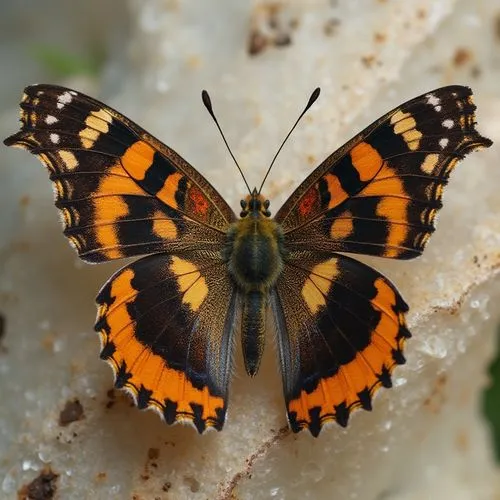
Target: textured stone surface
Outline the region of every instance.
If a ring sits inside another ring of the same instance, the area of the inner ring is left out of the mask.
[[[421,498],[493,498],[499,491],[487,430],[479,412],[480,391],[486,383],[485,369],[494,352],[494,335],[498,321],[500,247],[499,148],[470,155],[456,170],[447,189],[437,231],[423,257],[411,263],[365,259],[393,279],[411,307],[409,320],[414,336],[406,350],[408,363],[395,372],[395,389],[380,392],[372,413],[356,413],[346,431],[336,426],[324,430],[317,441],[307,435],[292,436],[287,432],[280,381],[270,341],[261,372],[254,381],[245,377],[239,352],[225,431],[200,437],[190,427],[167,428],[154,414],[138,412],[123,394],[113,391],[110,369],[98,359],[98,338],[92,330],[95,293],[117,265],[87,266],[80,263],[61,235],[45,170],[28,154],[1,148],[0,193],[0,312],[6,317],[6,331],[0,356],[0,497],[15,498],[17,491],[30,482],[48,465],[58,475],[57,490],[62,498],[228,498],[310,498],[412,499]],[[497,31],[500,8],[497,2],[434,1],[406,2],[317,1],[272,3],[228,2],[128,1],[131,33],[122,35],[122,64],[109,63],[102,83],[81,79],[67,83],[105,99],[177,150],[210,179],[235,207],[244,188],[198,96],[202,88],[209,90],[220,121],[251,185],[258,183],[276,149],[315,86],[321,85],[323,94],[282,152],[266,188],[275,208],[319,161],[382,113],[417,94],[450,83],[469,84],[475,90],[480,132],[500,144],[499,36]],[[63,427],[59,426],[60,411],[77,398],[86,417]],[[13,104],[0,118],[0,134],[4,137],[16,129],[17,110]],[[20,71],[17,94],[28,83]],[[68,17],[67,22],[78,25],[79,19]]]

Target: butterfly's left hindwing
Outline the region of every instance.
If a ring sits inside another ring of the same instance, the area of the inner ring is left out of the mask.
[[[101,357],[109,362],[115,374],[115,387],[125,388],[132,394],[139,408],[153,408],[170,424],[180,421],[192,422],[200,433],[210,426],[220,431],[224,422],[227,405],[227,395],[231,366],[236,297],[220,257],[194,254],[183,255],[158,254],[143,258],[123,268],[114,275],[102,289],[97,297],[98,315],[95,328],[100,333],[102,346]]]
[[[55,202],[61,213],[65,234],[84,261],[96,262],[163,251],[180,251],[191,248],[214,250],[224,244],[226,227],[234,218],[234,214],[220,195],[197,171],[171,149],[158,141],[118,112],[87,96],[69,89],[48,85],[34,85],[26,88],[21,105],[21,131],[5,140],[5,144],[24,148],[38,156],[47,167],[54,186]]]
[[[357,408],[371,409],[372,396],[378,388],[391,386],[391,373],[395,365],[405,363],[402,351],[405,340],[410,336],[404,317],[408,307],[393,285],[379,273],[354,259],[339,255],[326,255],[309,250],[290,255],[271,300],[276,325],[285,397],[290,425],[295,433],[306,427],[316,437],[325,422],[334,421],[343,426],[347,425],[350,413]]]

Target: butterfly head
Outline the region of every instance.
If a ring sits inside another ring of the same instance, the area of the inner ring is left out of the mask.
[[[259,193],[255,187],[251,194],[246,196],[245,198],[240,201],[241,208],[240,217],[244,218],[250,215],[254,217],[261,217],[263,216],[267,218],[271,216],[271,212],[269,211],[270,201],[266,199]]]

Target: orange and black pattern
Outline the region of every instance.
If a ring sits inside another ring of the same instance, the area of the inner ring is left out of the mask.
[[[420,255],[434,230],[435,219],[451,170],[468,152],[492,145],[476,131],[471,89],[459,86],[444,87],[417,97],[383,116],[326,159],[294,192],[271,220],[268,201],[255,189],[242,203],[241,220],[203,176],[175,152],[111,108],[79,92],[51,85],[37,85],[26,88],[21,104],[21,130],[4,141],[6,145],[28,149],[47,166],[66,235],[82,259],[93,263],[134,256],[146,256],[120,269],[104,286],[97,297],[98,313],[95,328],[101,339],[101,357],[112,366],[116,386],[129,392],[140,409],[154,409],[169,424],[188,421],[201,433],[210,428],[221,430],[225,421],[236,329],[241,330],[246,371],[250,375],[257,373],[264,345],[265,317],[270,307],[274,318],[288,419],[294,433],[306,428],[316,437],[325,423],[334,421],[345,427],[353,409],[371,410],[373,396],[379,387],[390,387],[393,368],[404,363],[403,344],[411,336],[404,319],[409,308],[394,286],[376,270],[338,252],[357,253],[406,260]],[[319,96],[318,88],[311,97],[310,104]]]
[[[333,420],[343,426],[347,425],[350,412],[359,407],[371,411],[373,394],[379,386],[391,387],[391,373],[394,367],[405,362],[402,350],[405,340],[411,336],[406,326],[404,314],[409,308],[392,284],[375,270],[351,258],[340,255],[333,256],[311,251],[295,253],[289,261],[278,281],[272,301],[279,342],[285,396],[290,425],[295,432],[307,427],[316,437],[324,423]]]
[[[324,423],[333,420],[345,427],[352,409],[361,408],[370,411],[373,393],[380,387],[390,387],[392,368],[405,362],[402,352],[405,339],[411,337],[403,319],[408,307],[392,284],[373,269],[334,252],[359,253],[399,259],[409,259],[420,255],[433,231],[436,213],[442,206],[443,189],[454,166],[469,152],[492,144],[476,131],[471,89],[452,85],[417,97],[383,116],[329,157],[302,183],[277,213],[275,220],[282,225],[288,258],[272,301],[277,328],[285,396],[290,425],[295,432],[307,427],[314,436],[319,433]]]
[[[409,259],[420,255],[434,229],[434,219],[442,204],[441,200],[444,187],[453,168],[467,153],[481,147],[487,147],[491,142],[480,136],[474,127],[474,106],[470,89],[457,85],[436,90],[411,100],[382,117],[324,161],[295,192],[277,213],[276,219],[284,228],[289,249],[309,248],[312,242],[318,250],[357,253],[403,259]]]
[[[36,85],[26,88],[21,105],[22,130],[6,140],[6,144],[27,149],[39,157],[48,168],[55,192],[55,203],[61,213],[65,234],[83,260],[93,263],[163,251],[181,250],[196,245],[216,250],[225,240],[225,229],[234,216],[226,202],[191,166],[172,150],[159,142],[120,114],[89,97],[71,90],[51,85]],[[206,226],[212,227],[215,231],[205,232]]]
[[[164,253],[145,257],[118,271],[101,290],[97,298],[98,315],[95,327],[101,337],[101,358],[109,362],[116,375],[115,387],[128,389],[140,409],[153,408],[170,424],[180,421],[192,422],[201,434],[207,427],[222,428],[227,406],[227,392],[230,367],[236,294],[224,270],[220,257],[194,253],[181,256]],[[219,298],[222,294],[227,300],[226,309],[221,312]]]
[[[127,257],[156,253],[120,270],[107,284],[98,295],[98,316],[95,327],[100,334],[102,347],[101,357],[109,362],[114,370],[116,387],[128,389],[140,408],[150,408],[156,411],[170,424],[179,421],[190,422],[202,433],[208,426],[221,430],[226,412],[228,380],[231,364],[232,332],[236,295],[224,271],[219,249],[225,244],[227,227],[236,217],[225,201],[201,175],[176,153],[114,110],[87,96],[69,89],[50,85],[35,85],[25,89],[21,105],[21,131],[5,140],[5,144],[26,149],[38,156],[47,167],[54,186],[55,202],[61,213],[65,234],[83,260],[94,263]],[[218,299],[225,296],[224,310],[220,311]]]

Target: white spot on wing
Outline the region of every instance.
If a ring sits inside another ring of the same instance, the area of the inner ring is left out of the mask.
[[[442,122],[442,126],[449,129],[453,128],[454,124],[454,121],[450,119],[447,119]]]
[[[65,92],[60,95],[57,97],[59,103],[68,104],[72,102],[73,97],[70,92]]]
[[[55,116],[51,115],[47,115],[45,119],[45,123],[49,125],[51,125],[58,122],[58,120]]]
[[[439,146],[443,149],[448,146],[449,140],[448,138],[443,138],[439,140]]]
[[[439,98],[433,94],[428,94],[427,97],[427,103],[435,107],[441,103],[439,102],[441,102]]]
[[[427,97],[427,104],[433,106],[435,111],[440,113],[442,109],[441,102],[440,98],[433,94],[429,94],[425,97]]]
[[[51,133],[50,135],[50,139],[53,144],[58,144],[60,140],[60,136],[59,135],[55,133]]]

